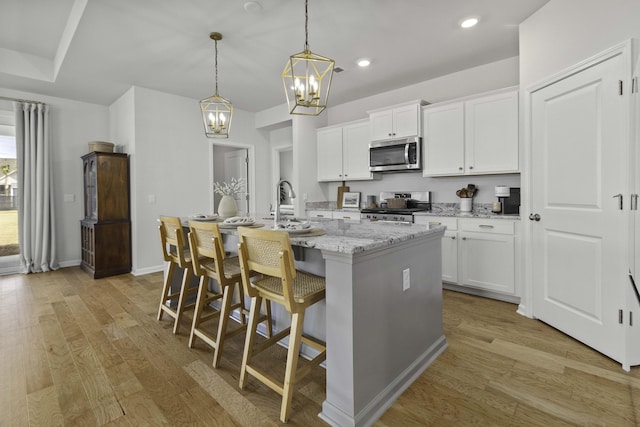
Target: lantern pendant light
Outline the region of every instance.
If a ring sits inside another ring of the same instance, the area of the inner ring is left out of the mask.
[[[302,52],[290,56],[282,74],[282,78],[290,114],[295,114],[317,116],[326,108],[329,94],[335,61],[311,52],[308,43],[308,0],[305,0],[305,44]]]
[[[217,32],[211,32],[210,37],[215,43],[215,94],[200,101],[200,105],[206,136],[210,138],[228,138],[232,120],[233,111],[233,107],[230,101],[219,95],[218,88],[218,71],[217,48],[217,42],[222,39],[222,35]]]

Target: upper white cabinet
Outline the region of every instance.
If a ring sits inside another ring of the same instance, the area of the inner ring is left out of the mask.
[[[367,180],[373,179],[373,175],[369,170],[369,155],[368,151],[369,137],[369,123],[367,119],[338,126],[334,126],[318,129],[317,134],[317,181]]]
[[[412,101],[412,102],[398,105],[380,110],[369,111],[370,135],[371,141],[374,141],[415,136],[419,136],[421,132],[420,121],[420,108],[423,103],[422,101]]]
[[[469,175],[519,172],[518,159],[518,88],[509,88],[477,96],[429,106],[423,108],[423,124],[424,128],[423,143],[424,161],[423,176]]]

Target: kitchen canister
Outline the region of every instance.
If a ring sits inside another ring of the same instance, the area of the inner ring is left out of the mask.
[[[470,213],[472,210],[472,204],[473,198],[469,197],[467,198],[460,198],[460,211],[463,212]]]

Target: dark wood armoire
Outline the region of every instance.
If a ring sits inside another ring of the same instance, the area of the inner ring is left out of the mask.
[[[92,152],[83,156],[84,218],[81,222],[81,235],[82,257],[81,267],[94,278],[99,278],[131,272],[131,235],[128,155],[123,153]]]

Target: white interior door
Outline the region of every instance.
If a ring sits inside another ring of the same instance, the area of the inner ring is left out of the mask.
[[[619,321],[619,311],[624,305],[624,293],[628,284],[627,245],[628,191],[628,170],[627,95],[619,95],[619,81],[625,78],[625,53],[618,52],[607,59],[582,69],[532,93],[531,138],[532,153],[531,170],[532,212],[539,215],[539,221],[532,221],[533,315],[538,318],[616,360],[623,361],[625,328]],[[624,210],[620,210],[618,194],[624,195]]]
[[[236,200],[239,215],[243,215],[248,214],[249,210],[248,176],[248,149],[240,149],[234,151],[225,153],[225,182],[230,182],[232,178],[242,178],[244,183],[244,192],[236,194],[234,197]]]

